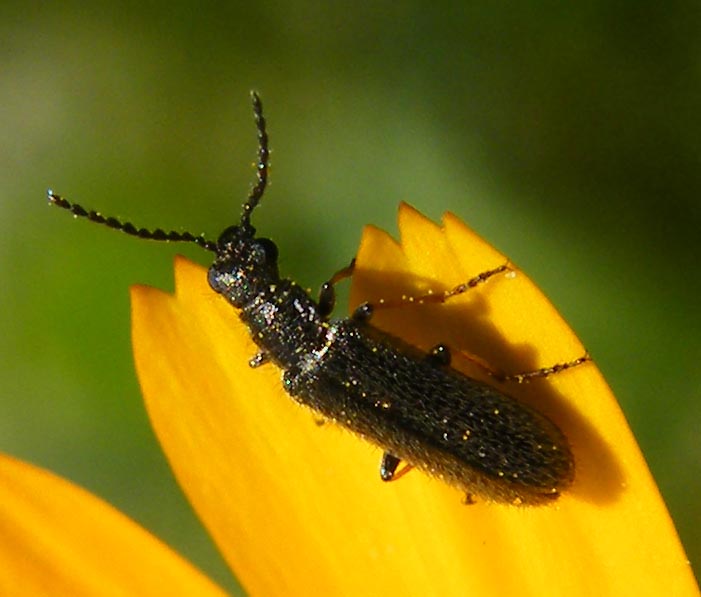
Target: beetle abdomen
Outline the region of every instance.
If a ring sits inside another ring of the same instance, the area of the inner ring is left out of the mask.
[[[438,367],[421,356],[420,352],[393,337],[351,320],[333,323],[333,340],[316,367],[309,367],[307,371],[288,371],[285,377],[287,388],[297,399],[411,464],[466,491],[497,502],[536,504],[553,499],[573,481],[574,463],[567,441],[556,425],[543,415],[492,387],[447,367]]]

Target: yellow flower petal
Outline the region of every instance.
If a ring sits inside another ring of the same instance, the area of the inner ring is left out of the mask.
[[[289,399],[281,389],[280,372],[270,365],[251,371],[246,362],[257,351],[232,307],[208,289],[204,269],[178,258],[175,297],[147,287],[133,288],[133,342],[137,369],[152,423],[183,489],[245,588],[253,595],[338,594],[458,595],[471,594],[561,595],[566,594],[698,594],[694,580],[672,524],[624,418],[595,366],[591,364],[529,384],[507,384],[509,393],[551,417],[567,435],[575,453],[577,478],[572,488],[552,505],[528,508],[489,504],[463,505],[461,493],[415,470],[394,483],[380,483],[376,469],[382,451],[331,425],[317,426],[314,415]],[[501,275],[446,304],[379,310],[373,323],[425,348],[443,341],[455,350],[478,354],[493,366],[508,372],[536,369],[582,356],[585,350],[547,301],[519,270],[515,275]],[[442,230],[405,205],[400,211],[401,246],[373,227],[366,230],[359,254],[351,299],[353,303],[447,289],[507,260],[449,214]],[[478,377],[483,373],[457,354],[454,365]]]
[[[4,455],[0,456],[0,594],[13,596],[62,595],[72,596],[119,595],[225,595],[220,589],[170,549],[132,521],[89,493],[50,473]]]

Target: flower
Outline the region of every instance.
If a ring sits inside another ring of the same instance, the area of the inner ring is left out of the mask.
[[[271,364],[252,370],[247,362],[257,350],[232,307],[209,289],[204,269],[181,258],[175,259],[176,295],[139,285],[132,290],[132,336],[137,371],[152,424],[178,482],[234,573],[250,595],[344,594],[421,595],[698,594],[694,578],[665,507],[623,415],[593,362],[526,384],[508,384],[508,393],[546,414],[562,429],[573,449],[576,466],[575,484],[551,505],[521,508],[484,502],[466,506],[459,491],[415,470],[392,483],[380,483],[377,467],[382,450],[331,424],[319,425],[315,414],[293,402],[282,390],[279,371]],[[150,593],[145,579],[157,579],[156,590],[170,594],[214,594],[218,591],[194,569],[107,506],[56,478],[6,458],[0,460],[0,477],[3,560],[0,587],[21,587],[18,580],[31,577],[36,587],[67,587],[83,593],[124,586],[127,593]],[[372,323],[426,350],[441,341],[454,349],[454,366],[478,378],[485,372],[462,353],[476,354],[498,370],[509,372],[532,370],[581,357],[586,351],[547,300],[514,265],[511,271],[444,303],[377,310]],[[350,303],[445,290],[508,261],[449,213],[440,228],[404,204],[399,213],[400,244],[373,226],[365,229],[353,278]]]
[[[225,593],[202,574],[163,543],[105,502],[56,475],[5,455],[0,455],[0,588],[2,595],[23,596],[69,595],[73,597],[103,595],[174,595],[221,596]]]

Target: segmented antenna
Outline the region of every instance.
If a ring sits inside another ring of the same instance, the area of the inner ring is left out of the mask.
[[[77,217],[83,217],[94,223],[101,224],[139,238],[158,241],[190,242],[212,252],[217,252],[217,243],[207,239],[202,235],[196,236],[189,232],[165,231],[159,228],[152,230],[137,228],[130,222],[123,222],[114,217],[106,217],[98,212],[91,210],[87,210],[80,205],[69,201],[49,189],[46,194],[50,203],[69,211]],[[257,181],[243,206],[243,211],[241,217],[241,227],[250,233],[254,232],[250,223],[251,214],[261,200],[267,185],[269,162],[269,155],[268,138],[262,103],[258,94],[252,90],[251,95],[255,122],[258,133],[258,160],[256,168]]]
[[[260,201],[266,188],[268,176],[269,158],[268,137],[266,129],[266,121],[263,114],[263,107],[259,96],[255,91],[251,91],[251,96],[253,107],[255,122],[258,133],[258,162],[256,167],[257,171],[257,182],[250,192],[247,200],[243,205],[243,211],[241,217],[241,226],[244,228],[250,228],[250,220],[251,214]]]
[[[48,201],[52,204],[67,210],[77,217],[83,217],[94,223],[101,224],[139,238],[158,241],[190,242],[212,252],[217,252],[217,243],[206,239],[203,235],[195,236],[188,232],[178,232],[174,231],[166,232],[159,228],[152,230],[137,228],[130,222],[123,222],[113,217],[106,217],[98,212],[91,210],[87,210],[78,204],[70,202],[49,189],[47,193]]]

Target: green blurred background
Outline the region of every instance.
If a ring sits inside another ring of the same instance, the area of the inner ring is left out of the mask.
[[[271,187],[255,224],[280,244],[283,271],[314,288],[354,254],[362,226],[369,222],[394,231],[397,202],[404,199],[434,218],[451,209],[520,265],[540,284],[590,349],[618,397],[653,472],[697,571],[701,560],[700,324],[701,124],[701,12],[698,2],[615,2],[605,0],[574,6],[546,2],[434,3],[422,2],[80,3],[41,7],[39,3],[3,2],[0,11],[0,205],[2,209],[0,343],[0,449],[56,471],[99,494],[157,534],[230,589],[235,584],[175,485],[151,432],[141,402],[130,356],[128,286],[137,282],[172,288],[172,256],[181,251],[206,265],[208,257],[196,248],[140,242],[83,222],[45,205],[47,186],[83,204],[146,226],[204,231],[212,238],[234,219],[252,180],[255,139],[247,91],[258,88],[265,102],[274,152]]]

